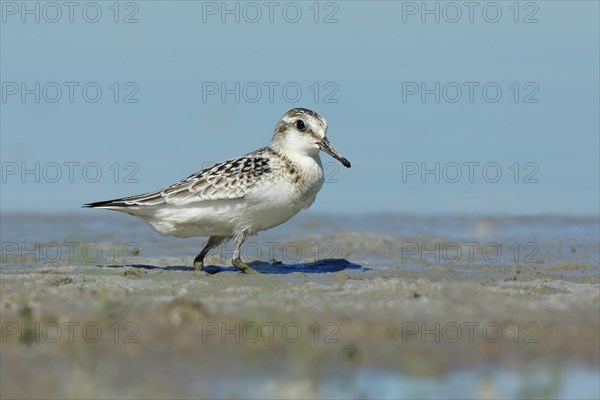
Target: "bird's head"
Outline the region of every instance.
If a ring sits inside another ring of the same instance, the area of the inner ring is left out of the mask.
[[[351,164],[329,141],[326,135],[328,126],[326,120],[319,114],[311,110],[303,108],[296,108],[289,111],[285,114],[277,125],[272,139],[271,146],[287,153],[298,153],[315,157],[321,149],[342,163],[345,167],[350,168]]]

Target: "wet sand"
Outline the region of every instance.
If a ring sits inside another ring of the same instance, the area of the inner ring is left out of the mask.
[[[388,215],[353,217],[301,216],[248,242],[244,255],[262,275],[244,275],[229,266],[230,246],[219,248],[207,258],[207,271],[195,272],[190,264],[203,242],[197,239],[180,240],[160,237],[139,221],[121,215],[103,217],[3,215],[0,317],[2,325],[1,398],[216,398],[245,397],[302,398],[335,397],[345,398],[452,397],[495,398],[502,397],[597,398],[600,351],[600,244],[598,219],[548,216],[499,218],[415,217]]]

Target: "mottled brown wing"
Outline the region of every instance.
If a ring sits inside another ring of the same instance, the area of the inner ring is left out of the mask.
[[[272,171],[268,158],[247,156],[225,161],[203,170],[164,190],[161,194],[167,203],[177,204],[193,201],[231,199],[243,198],[248,190]]]
[[[228,160],[206,168],[191,175],[185,179],[172,185],[165,189],[139,195],[131,196],[113,200],[88,204],[87,207],[110,207],[151,206],[165,203],[169,204],[182,205],[198,201],[212,200],[233,199],[243,198],[249,189],[263,180],[273,172],[269,157],[260,156],[260,151],[245,156]]]

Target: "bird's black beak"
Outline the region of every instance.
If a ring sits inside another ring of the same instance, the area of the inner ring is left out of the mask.
[[[325,152],[333,157],[342,163],[345,167],[350,168],[352,164],[344,157],[341,154],[329,141],[325,136],[318,144],[321,150]]]

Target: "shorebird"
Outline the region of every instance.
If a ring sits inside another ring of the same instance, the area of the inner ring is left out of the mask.
[[[148,193],[111,200],[89,203],[85,207],[109,209],[122,212],[138,217],[147,222],[160,234],[181,237],[209,236],[208,242],[194,260],[195,269],[200,270],[209,251],[224,241],[233,238],[235,246],[232,263],[239,270],[246,273],[257,272],[242,261],[240,256],[242,244],[250,236],[286,222],[300,211],[312,205],[324,182],[324,175],[320,154],[321,150],[332,156],[349,169],[351,163],[331,144],[326,136],[328,126],[326,120],[316,112],[303,108],[296,108],[287,112],[277,124],[270,144],[246,155],[221,162],[201,170],[166,188]]]

